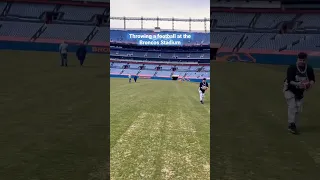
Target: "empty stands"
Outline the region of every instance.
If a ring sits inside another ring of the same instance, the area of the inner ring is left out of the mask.
[[[276,51],[293,50],[320,51],[320,21],[319,14],[313,13],[287,13],[283,12],[279,13],[266,13],[222,12],[211,12],[211,18],[217,20],[214,26],[211,30],[212,31],[211,35],[212,43],[218,43],[222,45],[222,48],[229,49],[232,51],[251,50],[249,49],[259,50],[259,49]],[[279,33],[285,24],[289,24],[289,29],[285,31],[287,32]]]
[[[6,36],[23,37],[27,37],[31,38],[37,31],[42,25],[41,23],[23,22],[18,22],[4,21],[0,21],[1,26],[2,25],[0,29],[0,36]]]
[[[0,36],[6,36],[29,39],[42,27],[45,22],[47,12],[57,13],[57,15],[54,20],[47,24],[46,26],[37,38],[42,39],[60,39],[83,42],[89,35],[96,26],[96,22],[95,15],[109,14],[109,8],[101,7],[77,6],[63,5],[34,3],[0,2],[0,12],[1,16],[0,29]],[[97,42],[106,43],[109,38],[109,31],[107,26],[100,26],[90,42]]]
[[[206,78],[210,78],[210,66],[206,65],[178,65],[180,66],[172,65],[168,65],[146,64],[142,64],[129,62],[127,63],[115,62],[111,62],[110,65],[110,74],[117,75],[136,75],[140,76],[157,77],[170,77],[173,75],[177,75],[182,78],[182,77],[189,78],[197,79]],[[176,68],[175,72],[172,68]],[[163,67],[159,69],[156,68],[159,67]]]

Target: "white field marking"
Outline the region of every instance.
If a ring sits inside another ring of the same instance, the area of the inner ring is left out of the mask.
[[[178,113],[179,117],[177,118],[168,119],[166,125],[165,141],[162,159],[161,179],[168,180],[189,180],[193,179],[210,180],[210,173],[209,154],[207,155],[204,154],[203,149],[200,145],[199,140],[195,133],[196,131],[191,121],[188,120],[181,111]]]
[[[144,112],[136,118],[136,119],[127,130],[128,131],[124,132],[115,145],[111,150],[110,157],[110,176],[111,180],[137,180],[135,179],[143,180],[147,180],[152,179],[156,171],[156,162],[159,151],[161,147],[161,136],[160,131],[164,121],[160,118],[164,118],[164,114],[156,114],[148,113]]]

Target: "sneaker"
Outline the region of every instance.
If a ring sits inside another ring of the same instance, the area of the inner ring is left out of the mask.
[[[205,102],[201,101],[200,100],[201,104],[205,104],[203,103]]]
[[[293,134],[298,134],[298,133],[295,123],[290,123],[288,127],[289,132]]]

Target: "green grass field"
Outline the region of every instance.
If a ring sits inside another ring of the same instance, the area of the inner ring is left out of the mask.
[[[60,67],[58,53],[11,51],[1,51],[0,82],[1,80],[0,98],[0,180],[64,180],[108,179],[105,167],[109,145],[108,131],[109,125],[108,121],[109,111],[109,79],[106,70],[108,63],[106,55],[89,55],[84,68],[80,68],[73,54],[69,56],[69,68]]]
[[[211,151],[211,163],[212,172],[211,176],[213,179],[230,180],[313,180],[320,179],[320,113],[319,109],[320,91],[319,83],[310,91],[306,93],[304,108],[300,122],[300,126],[301,134],[297,136],[287,133],[287,108],[285,100],[282,93],[282,87],[287,67],[266,65],[234,63],[211,63],[211,80],[212,84],[211,92],[212,96],[211,105],[211,140],[212,144]],[[318,72],[315,77],[320,80],[320,75]]]
[[[199,103],[198,83],[183,82],[175,81],[163,81],[139,79],[137,83],[133,83],[129,84],[127,79],[111,79],[110,103],[111,109],[110,119],[111,131],[110,143],[111,149],[110,162],[111,180],[180,180],[193,179],[210,180],[210,93],[206,94],[205,101],[203,105]]]
[[[85,68],[80,68],[73,55],[70,56],[70,68],[59,67],[59,55],[55,53],[11,51],[1,51],[2,61],[0,68],[0,180],[7,180],[104,180],[108,179],[117,180],[208,180],[210,175],[215,180],[317,180],[320,175],[320,136],[319,85],[306,94],[305,102],[300,124],[301,134],[297,136],[287,133],[287,116],[286,105],[282,92],[282,82],[285,76],[286,67],[266,65],[235,63],[212,63],[211,72],[211,101],[209,92],[206,96],[204,105],[200,104],[196,83],[148,80],[139,79],[137,83],[128,84],[127,79],[111,79],[110,85],[107,71],[108,63],[106,55],[89,55]],[[108,177],[109,126],[111,130],[110,134],[111,178]],[[107,121],[110,109],[110,123]],[[211,132],[211,150],[210,147],[210,130]],[[316,79],[320,79],[318,72]]]

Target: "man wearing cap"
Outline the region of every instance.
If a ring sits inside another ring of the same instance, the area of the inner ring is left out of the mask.
[[[200,82],[199,89],[198,89],[200,97],[200,100],[201,104],[204,104],[204,98],[205,92],[209,87],[208,83],[206,82],[206,78],[203,78],[202,82]]]
[[[307,54],[302,52],[298,54],[297,61],[295,65],[290,65],[287,70],[287,76],[284,82],[284,87],[283,91],[288,107],[288,131],[294,134],[298,134],[297,126],[298,116],[302,111],[302,107],[304,94],[305,91],[310,89],[315,83],[315,77],[313,69],[310,65],[307,64]]]

